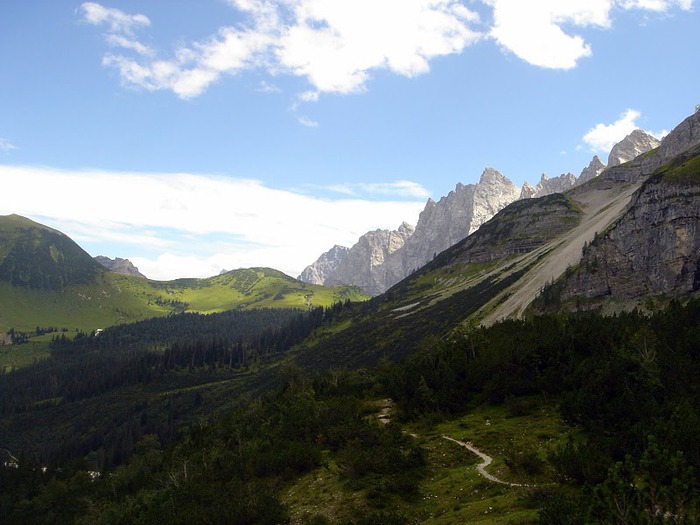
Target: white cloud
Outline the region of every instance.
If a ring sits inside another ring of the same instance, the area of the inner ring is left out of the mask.
[[[170,59],[144,59],[151,49],[131,38],[134,28],[151,22],[145,15],[132,15],[91,2],[82,4],[83,19],[93,24],[108,24],[111,32],[107,37],[109,44],[136,53],[137,57],[116,53],[106,55],[102,64],[119,70],[123,82],[150,90],[171,90],[183,99],[197,96],[224,74],[232,75],[246,69],[261,68],[273,74],[285,73],[305,77],[313,88],[304,101],[316,100],[320,93],[347,93],[363,91],[372,71],[386,69],[409,78],[429,71],[429,61],[435,57],[458,53],[481,36],[469,28],[479,17],[457,0],[347,0],[330,2],[326,0],[228,0],[230,4],[250,18],[248,26],[220,28],[217,34],[206,40],[177,48]]]
[[[665,12],[676,6],[687,11],[692,8],[693,0],[539,0],[535,2],[527,2],[520,0],[482,0],[494,8],[494,24],[490,34],[500,45],[528,63],[539,67],[557,69],[570,69],[576,66],[579,60],[592,55],[592,49],[582,36],[571,32],[571,28],[583,29],[589,27],[610,28],[612,24],[610,16],[613,8],[620,8],[624,10],[637,9],[659,12]]]
[[[13,150],[18,149],[15,145],[11,143],[7,140],[1,137],[0,138],[0,151],[9,151]]]
[[[236,27],[222,27],[210,38],[177,47],[169,58],[156,57],[151,49],[133,38],[135,29],[150,26],[150,20],[143,14],[133,15],[92,2],[81,4],[83,18],[91,24],[108,26],[107,42],[124,52],[105,55],[103,65],[117,69],[125,83],[151,90],[169,90],[184,99],[198,96],[224,75],[235,75],[245,70],[259,69],[273,75],[289,74],[305,78],[311,89],[301,94],[296,103],[316,101],[322,93],[362,93],[374,72],[384,70],[407,77],[413,77],[430,71],[430,61],[437,57],[462,53],[465,48],[487,35],[504,49],[535,66],[554,69],[571,69],[594,52],[581,32],[587,28],[608,29],[612,27],[611,14],[632,9],[663,13],[675,8],[691,10],[694,0],[539,0],[532,2],[521,0],[477,0],[493,10],[493,23],[485,34],[475,29],[484,25],[478,14],[466,7],[466,0],[226,0],[231,6],[247,19]]]
[[[428,72],[431,58],[460,52],[468,45],[476,41],[480,36],[468,26],[477,21],[477,15],[458,2],[445,0],[360,0],[332,2],[321,0],[300,0],[294,6],[294,24],[281,35],[276,56],[281,67],[297,75],[306,77],[318,92],[346,93],[362,91],[372,70],[385,69],[409,77]]]
[[[211,275],[213,267],[232,269],[236,267],[271,266],[294,276],[334,244],[352,245],[364,232],[380,228],[395,228],[404,220],[415,223],[425,201],[365,200],[359,198],[321,199],[266,187],[257,181],[188,174],[121,173],[93,171],[70,172],[44,168],[0,166],[0,187],[14,199],[0,202],[0,214],[18,213],[60,229],[84,242],[86,247],[117,243],[123,252],[104,255],[127,257],[135,261],[151,261],[152,266],[137,264],[148,277],[163,279]],[[179,265],[157,266],[159,261],[181,261]],[[411,188],[411,182],[393,183],[399,188]]]
[[[499,44],[530,64],[546,68],[567,69],[575,67],[579,59],[591,55],[591,49],[581,36],[569,34],[562,29],[562,25],[581,27],[589,26],[608,27],[610,23],[609,14],[612,0],[543,0],[536,2],[524,2],[520,0],[486,0],[494,9],[494,24],[491,35]]]
[[[632,109],[628,109],[619,119],[611,124],[598,123],[584,135],[583,140],[590,148],[594,152],[608,153],[614,145],[639,127],[636,122],[642,113]]]
[[[148,56],[153,55],[153,51],[145,45],[135,40],[130,39],[122,35],[112,34],[108,34],[106,38],[107,43],[114,47],[119,47],[132,50],[138,53],[138,54]]]
[[[694,0],[619,0],[620,6],[625,9],[641,9],[662,12],[667,11],[675,5],[684,10],[691,10]]]
[[[152,91],[169,89],[181,98],[186,99],[198,96],[225,73],[232,74],[251,67],[256,63],[256,54],[268,48],[270,42],[267,36],[255,32],[239,31],[229,28],[223,28],[214,36],[202,43],[196,43],[190,47],[181,47],[176,50],[175,58],[171,60],[163,60],[155,59],[142,63],[135,59],[117,54],[106,54],[103,60],[103,65],[116,68],[120,73],[122,80],[127,84],[132,84]]]

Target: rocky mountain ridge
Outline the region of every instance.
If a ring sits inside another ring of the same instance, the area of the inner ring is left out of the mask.
[[[437,202],[429,198],[412,234],[406,235],[406,223],[402,224],[403,232],[383,230],[381,236],[376,232],[369,232],[361,237],[353,247],[334,251],[332,258],[327,251],[315,262],[307,267],[298,278],[304,282],[316,284],[349,284],[358,286],[371,296],[379,295],[429,261],[436,255],[470,235],[507,205],[517,200],[535,198],[563,192],[599,176],[606,167],[595,155],[589,164],[578,177],[570,173],[551,178],[544,173],[535,187],[526,182],[520,189],[506,177],[494,169],[487,167],[476,184],[457,184],[455,189]],[[642,130],[636,130],[613,147],[609,156],[614,165],[618,166],[659,145],[659,141]],[[391,240],[393,245],[382,244]]]
[[[117,257],[113,259],[105,256],[100,255],[93,258],[104,267],[111,271],[125,275],[129,275],[141,278],[146,278],[130,260]]]
[[[580,263],[558,283],[552,285],[552,299],[561,306],[576,304],[577,308],[595,308],[610,299],[622,305],[628,301],[647,296],[682,296],[700,291],[700,146],[696,146],[659,170],[643,184],[623,216],[609,229],[595,238],[584,250]]]

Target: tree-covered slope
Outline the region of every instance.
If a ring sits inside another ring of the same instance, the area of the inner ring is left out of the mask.
[[[0,281],[22,288],[41,290],[61,291],[70,286],[90,283],[100,271],[100,265],[68,237],[60,232],[17,215],[0,216]]]

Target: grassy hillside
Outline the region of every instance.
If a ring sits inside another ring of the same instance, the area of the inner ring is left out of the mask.
[[[233,309],[276,308],[308,308],[312,306],[329,306],[335,302],[348,300],[359,301],[367,299],[364,293],[353,287],[326,287],[302,283],[275,270],[263,269],[246,269],[229,272],[225,275],[204,279],[191,279],[166,282],[152,281],[105,271],[99,272],[92,283],[72,285],[62,290],[38,290],[23,288],[0,282],[0,332],[13,328],[20,331],[34,330],[36,326],[88,330],[179,312],[213,313]]]

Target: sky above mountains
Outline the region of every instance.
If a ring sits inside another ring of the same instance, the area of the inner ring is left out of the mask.
[[[476,183],[485,167],[491,165],[519,185],[570,171],[578,175],[596,153],[605,163],[610,146],[638,127],[660,136],[693,112],[700,99],[698,0],[184,0],[116,0],[109,2],[6,0],[0,4],[0,214],[17,213],[65,231],[93,255],[128,257],[151,279],[204,276],[239,267],[271,266],[294,276],[334,244],[352,245],[362,233],[375,228],[397,228],[403,220],[415,224],[427,198],[439,199],[459,183]]]

